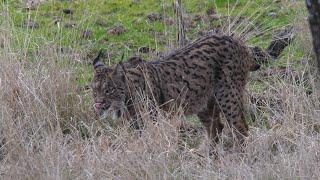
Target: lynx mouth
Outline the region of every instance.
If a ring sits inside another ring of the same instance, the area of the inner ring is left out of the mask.
[[[93,104],[93,107],[96,114],[100,116],[100,119],[104,119],[108,117],[109,111],[108,112],[109,107],[106,107],[106,104],[102,102],[97,102]]]
[[[106,104],[102,102],[97,102],[95,103],[94,103],[93,107],[96,113],[99,114],[103,111],[109,108],[110,107],[106,108]]]
[[[114,109],[109,106],[107,107],[105,103],[96,102],[93,106],[95,111],[100,117],[100,119],[105,119],[110,117],[113,120],[119,119],[123,117],[124,114],[122,109],[120,108]]]

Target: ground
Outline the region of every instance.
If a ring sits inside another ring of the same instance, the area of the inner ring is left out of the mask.
[[[182,113],[168,114],[164,113],[159,116],[157,125],[150,123],[142,136],[138,138],[126,125],[109,124],[98,120],[93,113],[91,93],[87,86],[92,77],[91,59],[102,47],[107,53],[104,62],[111,64],[118,62],[124,53],[124,59],[138,53],[145,59],[149,60],[166,53],[177,46],[175,18],[171,1],[139,0],[126,1],[72,0],[42,1],[32,1],[4,0],[1,4],[0,20],[1,24],[0,41],[0,177],[4,179],[17,179],[21,178],[38,179],[66,179],[85,178],[104,179],[108,178],[133,179],[157,179],[161,178],[180,179],[281,179],[288,178],[313,179],[319,177],[320,123],[320,106],[316,74],[304,1],[268,0],[249,0],[183,1],[183,6],[187,40],[192,40],[208,30],[222,27],[224,33],[240,35],[250,44],[266,48],[279,29],[293,25],[295,32],[295,39],[285,50],[278,59],[271,59],[262,65],[262,70],[251,73],[250,83],[247,87],[247,120],[250,125],[250,133],[245,150],[240,152],[233,148],[226,133],[222,135],[221,142],[217,145],[215,157],[200,157],[190,152],[190,148],[196,147],[201,136],[201,129],[187,129],[187,133],[182,143],[175,125]],[[188,119],[197,123],[195,118]]]

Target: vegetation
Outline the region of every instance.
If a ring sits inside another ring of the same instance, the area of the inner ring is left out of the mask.
[[[35,0],[31,1],[1,0],[0,29],[0,179],[176,179],[311,179],[319,177],[320,129],[320,104],[316,81],[315,68],[305,6],[302,1],[268,0],[217,0],[213,1],[197,0],[183,1],[184,21],[186,25],[187,39],[192,40],[211,30],[219,30],[226,34],[234,34],[244,39],[248,44],[257,45],[266,48],[279,29],[294,26],[295,38],[278,59],[271,59],[263,64],[261,70],[252,73],[248,89],[247,119],[250,123],[250,134],[243,152],[229,140],[230,129],[223,132],[220,143],[216,147],[214,156],[200,156],[189,150],[198,145],[202,138],[202,131],[195,123],[182,139],[177,128],[180,119],[184,118],[180,112],[170,113],[159,112],[158,122],[154,124],[146,117],[146,128],[140,137],[129,128],[128,124],[113,124],[98,119],[94,114],[91,107],[92,102],[90,89],[87,88],[92,76],[91,60],[100,48],[106,50],[105,61],[111,65],[120,60],[124,53],[124,60],[137,53],[147,60],[160,57],[176,47],[176,23],[172,0],[128,0],[92,0],[88,1],[76,0]]]

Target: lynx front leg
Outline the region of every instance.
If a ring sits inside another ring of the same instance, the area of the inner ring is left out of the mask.
[[[244,136],[248,136],[248,127],[245,121],[244,113],[244,109],[241,90],[240,91],[232,84],[221,83],[221,85],[216,94],[216,98],[218,105],[221,110],[222,113],[226,118],[230,126],[235,128],[237,130],[236,135],[236,136],[240,142],[243,142],[244,138]]]

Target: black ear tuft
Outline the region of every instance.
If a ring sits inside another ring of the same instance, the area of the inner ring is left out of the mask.
[[[103,54],[103,52],[104,51],[100,50],[98,56],[94,59],[92,64],[94,68],[95,69],[100,66],[105,66],[103,62],[100,60],[102,59],[100,59]]]
[[[121,61],[116,65],[115,69],[115,73],[122,73],[122,72],[126,73],[126,70],[123,62]]]

